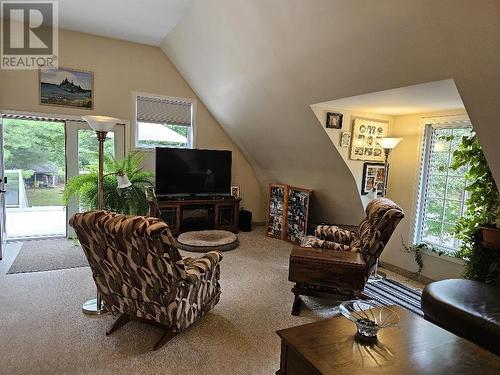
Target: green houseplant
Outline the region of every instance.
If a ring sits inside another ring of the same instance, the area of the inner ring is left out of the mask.
[[[465,277],[488,282],[496,280],[500,274],[500,252],[484,246],[484,237],[483,232],[491,229],[498,230],[498,221],[500,213],[500,198],[497,186],[494,180],[478,140],[475,133],[471,131],[470,135],[464,136],[453,155],[452,169],[465,171],[467,185],[466,189],[468,196],[466,202],[466,210],[464,214],[459,220],[455,228],[456,235],[462,242],[457,255],[465,260]]]
[[[416,273],[418,277],[420,275],[424,266],[422,254],[424,252],[431,252],[436,254],[440,256],[446,253],[427,244],[423,243],[418,244],[410,245],[405,244],[403,238],[401,238],[402,246],[403,251],[413,255],[416,265],[417,263],[418,269]]]
[[[144,171],[140,166],[143,157],[138,152],[131,152],[122,160],[117,160],[112,157],[106,156],[104,163],[104,209],[120,213],[135,215],[145,215],[148,210],[148,204],[145,191],[152,182],[153,173]],[[87,210],[92,210],[97,208],[97,189],[98,175],[97,166],[90,168],[89,173],[81,174],[69,179],[64,190],[64,200],[67,204],[72,197],[76,197],[79,201],[81,206]],[[117,188],[117,174],[127,174],[132,186],[122,189]]]

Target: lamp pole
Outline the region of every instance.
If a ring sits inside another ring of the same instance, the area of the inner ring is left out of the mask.
[[[96,131],[98,143],[98,196],[97,209],[102,210],[104,206],[104,147],[104,143],[106,139],[107,131]]]
[[[388,184],[388,162],[390,154],[392,149],[390,148],[384,148],[385,161],[384,166],[384,173],[385,175],[383,188],[382,195],[384,197],[386,196]]]

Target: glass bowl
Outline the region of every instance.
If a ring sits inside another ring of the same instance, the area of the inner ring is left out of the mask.
[[[354,322],[357,328],[357,335],[362,338],[371,339],[375,339],[379,330],[384,328],[397,326],[400,319],[397,313],[388,307],[381,306],[374,301],[351,300],[351,301],[342,302],[339,308],[342,315],[353,322]]]

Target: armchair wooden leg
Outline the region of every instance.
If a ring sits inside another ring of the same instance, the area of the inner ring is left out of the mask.
[[[109,329],[106,333],[106,336],[108,336],[127,323],[131,320],[130,316],[125,314],[121,314]]]
[[[300,296],[297,291],[294,290],[294,300],[291,314],[295,316],[299,315],[301,302]]]
[[[170,340],[177,335],[177,332],[168,331],[168,329],[161,337],[155,345],[154,348],[155,351],[161,347]]]

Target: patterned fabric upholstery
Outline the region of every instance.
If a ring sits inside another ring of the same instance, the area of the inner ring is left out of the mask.
[[[182,258],[175,246],[175,242],[167,225],[160,219],[124,215],[103,211],[94,211],[74,214],[69,223],[74,229],[91,267],[94,280],[107,308],[114,313],[122,313],[158,322],[169,327],[175,332],[184,330],[219,302],[220,291],[219,279],[220,273],[219,263],[223,256],[218,252],[210,252],[199,258]]]
[[[376,198],[369,203],[366,208],[366,217],[358,227],[356,232],[340,228],[337,226],[319,225],[316,229],[315,236],[307,236],[302,239],[301,246],[308,247],[322,248],[331,250],[344,251],[361,252],[369,271],[375,264],[396,227],[404,216],[403,210],[393,202],[386,198]]]

